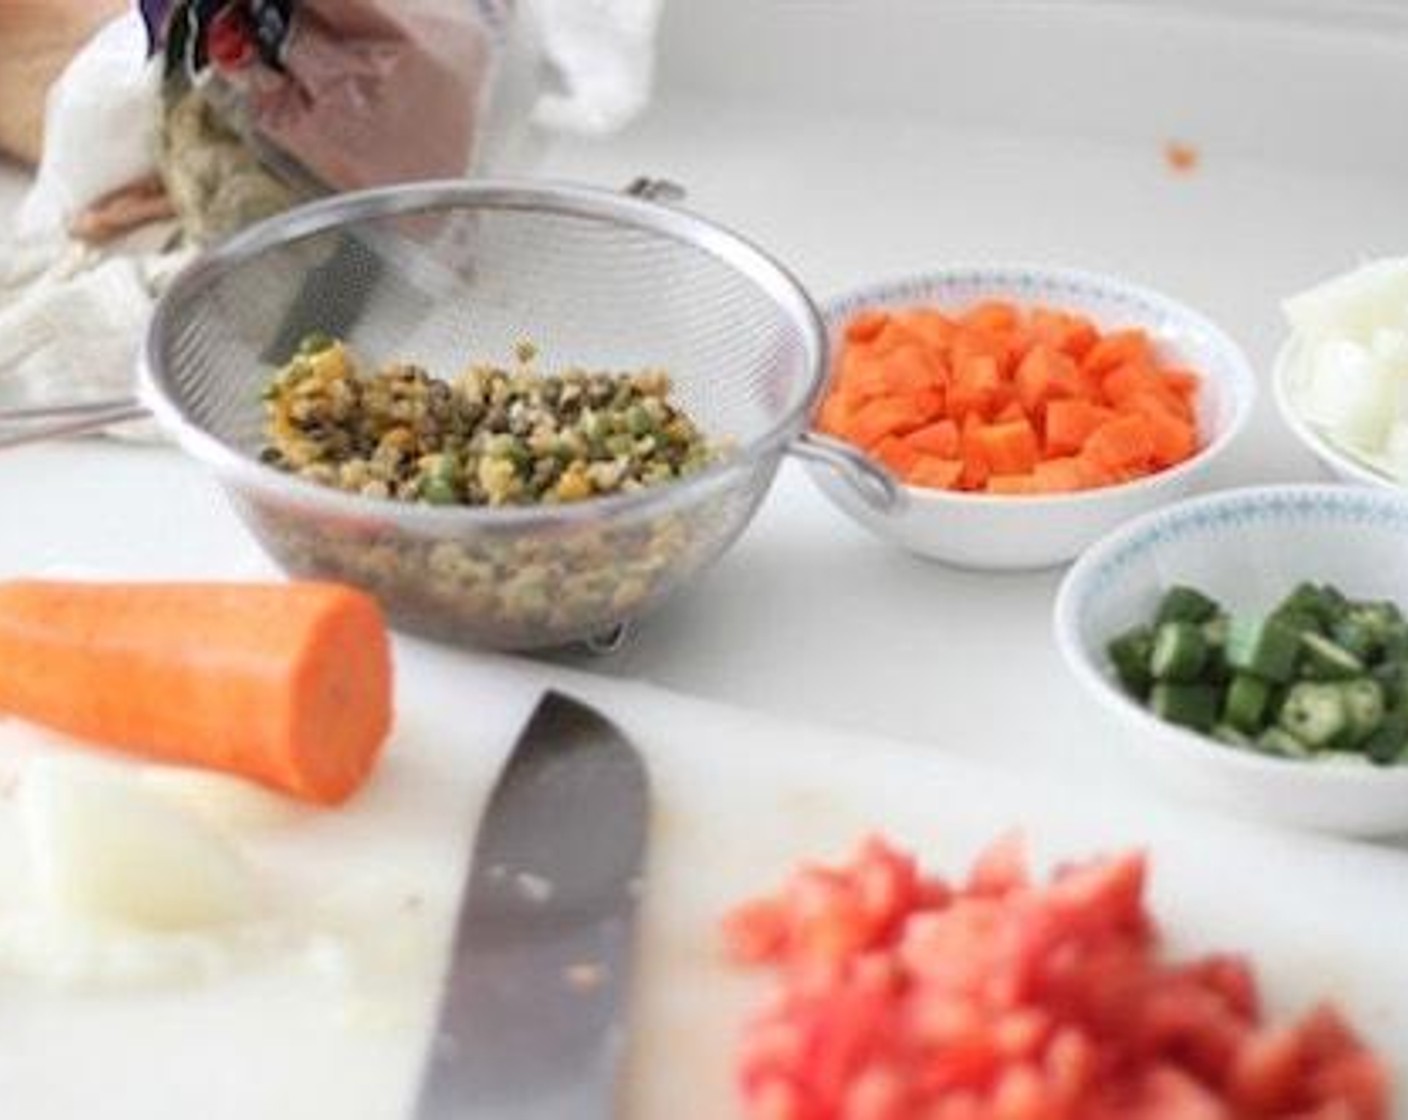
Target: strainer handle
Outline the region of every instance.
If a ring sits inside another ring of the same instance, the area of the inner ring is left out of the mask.
[[[849,444],[824,436],[808,432],[796,437],[788,447],[789,453],[801,459],[817,463],[834,471],[852,488],[862,501],[879,512],[892,513],[901,508],[904,500],[904,492],[891,473]]]
[[[108,398],[100,400],[49,406],[0,409],[0,450],[56,439],[66,438],[95,432],[115,424],[147,417],[149,411],[134,398]]]
[[[641,175],[635,178],[623,189],[623,193],[643,200],[664,203],[684,201],[687,193],[684,187],[671,180]]]

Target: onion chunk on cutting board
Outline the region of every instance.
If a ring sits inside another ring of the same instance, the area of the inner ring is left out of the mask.
[[[231,923],[249,915],[255,906],[252,878],[237,849],[214,828],[156,795],[98,769],[67,761],[35,760],[26,771],[19,792],[21,819],[40,901],[58,917],[98,924],[117,924],[153,932],[191,930]]]

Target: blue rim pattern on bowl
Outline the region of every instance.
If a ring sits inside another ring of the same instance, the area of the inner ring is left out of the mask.
[[[1029,301],[1058,298],[1126,307],[1139,315],[1186,321],[1214,340],[1224,333],[1205,316],[1157,292],[1118,278],[1077,269],[1029,264],[960,265],[924,273],[917,273],[853,290],[822,302],[822,316],[832,331],[847,317],[872,306],[929,300],[936,286],[959,290],[968,289],[970,298],[980,299],[991,293],[996,279],[1017,298]]]
[[[1378,525],[1408,532],[1408,502],[1377,492],[1327,484],[1293,488],[1246,488],[1221,492],[1156,511],[1117,531],[1113,552],[1089,572],[1083,590],[1108,580],[1161,545],[1214,529],[1280,521],[1324,520],[1349,525]]]

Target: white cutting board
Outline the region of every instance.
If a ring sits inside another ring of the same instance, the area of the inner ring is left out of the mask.
[[[800,858],[843,856],[864,833],[879,829],[921,849],[935,867],[959,871],[978,846],[1014,826],[1026,829],[1040,858],[1068,858],[1138,844],[1152,851],[1156,905],[1176,950],[1234,949],[1255,952],[1276,1009],[1301,1008],[1320,994],[1339,999],[1408,1083],[1408,964],[1400,932],[1408,927],[1408,864],[1399,853],[1248,829],[1223,820],[1125,802],[1099,789],[1023,783],[921,747],[783,723],[650,688],[557,674],[557,682],[590,697],[616,718],[648,755],[654,787],[652,842],[628,1076],[630,1117],[717,1120],[736,1114],[730,1086],[730,1056],[739,1024],[762,992],[757,978],[732,972],[717,956],[716,921],[730,903],[771,886]],[[363,983],[328,982],[281,952],[202,987],[65,995],[0,976],[0,1096],[6,1116],[114,1120],[393,1118],[406,1116],[473,819],[545,672],[525,663],[453,654],[409,641],[398,646],[400,725],[385,763],[364,795],[343,812],[301,815],[246,841],[270,873],[316,894],[339,891],[373,958]],[[33,737],[12,724],[3,730],[11,774],[33,746]],[[0,900],[9,903],[21,889],[10,858]],[[0,807],[0,830],[11,828],[9,804]],[[394,934],[400,952],[384,952]]]

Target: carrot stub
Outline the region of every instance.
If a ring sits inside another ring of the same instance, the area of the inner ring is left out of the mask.
[[[123,584],[40,581],[0,582],[0,710],[87,740],[158,760],[226,771],[317,804],[340,804],[359,788],[373,768],[392,724],[392,664],[385,622],[376,601],[358,590],[329,583],[251,584]]]

